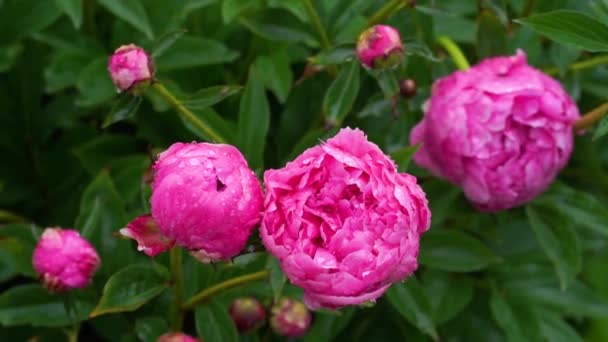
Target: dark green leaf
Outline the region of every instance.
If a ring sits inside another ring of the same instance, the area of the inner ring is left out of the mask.
[[[228,314],[228,310],[217,301],[213,301],[197,307],[195,311],[195,321],[197,333],[206,341],[211,341],[234,342],[238,341],[238,334],[235,326],[232,320]]]
[[[90,315],[92,317],[110,313],[133,311],[160,294],[168,287],[169,281],[169,272],[164,266],[153,263],[136,264],[125,267],[111,276],[104,287],[102,296],[97,306]]]
[[[73,152],[77,157],[88,172],[94,175],[98,173],[103,168],[109,167],[112,160],[117,158],[135,154],[139,152],[136,139],[131,136],[123,135],[103,135],[89,140],[83,145],[76,147]]]
[[[304,3],[300,0],[268,0],[267,5],[271,8],[283,8],[291,13],[295,16],[300,20],[304,22],[308,22],[309,18]]]
[[[234,135],[236,129],[233,123],[226,120],[220,116],[211,108],[207,108],[202,110],[193,110],[194,115],[210,127],[218,134],[229,143],[233,144],[236,139]],[[206,131],[195,125],[189,120],[187,120],[181,112],[178,112],[180,118],[186,127],[192,132],[201,138],[207,141],[215,141],[212,137],[208,135]]]
[[[259,6],[259,0],[250,0],[246,1],[238,0],[222,0],[222,16],[224,24],[228,24],[242,13],[254,7]]]
[[[10,70],[13,66],[23,49],[22,45],[18,43],[14,43],[9,45],[0,46],[0,72],[4,72]]]
[[[89,312],[94,308],[94,302],[89,293],[78,291],[74,291],[69,294],[71,303],[71,310],[69,313],[65,304],[66,296],[51,294],[39,284],[30,284],[17,286],[3,292],[0,296],[0,324],[7,326],[24,325],[58,327],[71,325],[74,321],[79,322],[87,319]]]
[[[242,98],[240,104],[238,126],[239,147],[247,159],[250,167],[254,170],[263,168],[263,160],[266,137],[269,127],[270,115],[270,111],[263,84],[258,74],[258,71],[252,67],[249,73],[249,79]]]
[[[154,34],[145,9],[140,0],[131,0],[127,1],[121,0],[99,0],[99,3],[115,15],[128,23],[146,35],[148,39],[154,39]]]
[[[425,44],[421,42],[415,41],[409,41],[407,40],[403,42],[405,49],[405,55],[411,55],[418,56],[430,61],[434,62],[438,62],[441,60],[435,56],[430,48]]]
[[[351,61],[356,57],[356,53],[355,46],[351,44],[344,44],[342,45],[338,45],[334,47],[328,51],[322,52],[317,55],[310,58],[310,60],[313,64],[323,66],[334,64],[340,64]]]
[[[543,250],[554,266],[562,289],[565,289],[574,278],[581,268],[582,251],[578,236],[574,230],[568,217],[555,210],[548,210],[547,208],[536,206],[527,206],[526,211],[529,223],[536,235],[537,239]]]
[[[285,102],[292,86],[293,82],[293,73],[290,67],[289,58],[285,49],[275,49],[268,55],[264,55],[260,56],[256,59],[255,66],[266,87],[274,93],[281,103]]]
[[[126,94],[118,99],[111,108],[110,112],[104,121],[102,127],[105,128],[110,125],[117,122],[125,120],[134,116],[141,104],[142,100],[142,96],[133,96]]]
[[[69,16],[75,28],[80,28],[82,24],[82,0],[55,0],[56,5],[66,14]]]
[[[520,306],[514,306],[501,295],[494,290],[490,302],[490,306],[494,319],[506,334],[508,341],[512,342],[527,341],[537,341],[541,340],[540,329],[538,319],[534,313],[528,308]]]
[[[249,29],[253,33],[261,37],[270,41],[284,42],[287,43],[303,43],[313,48],[319,46],[318,41],[306,31],[302,31],[296,28],[290,27],[283,25],[270,23],[265,21],[258,21],[254,19],[243,16],[239,18],[239,23]]]
[[[158,39],[155,43],[154,47],[152,48],[150,53],[152,58],[157,58],[165,52],[180,38],[188,31],[185,30],[178,30],[169,32],[164,35]]]
[[[538,14],[523,19],[519,19],[515,21],[536,31],[559,43],[572,45],[590,51],[608,51],[608,26],[590,16],[580,12],[565,10],[558,10],[556,11]]]
[[[445,272],[428,270],[422,274],[423,287],[430,302],[432,308],[433,320],[438,326],[458,316],[467,306],[472,301],[474,292],[471,282],[464,278],[454,277]]]
[[[116,238],[114,234],[128,222],[123,203],[107,171],[103,170],[99,174],[85,190],[81,198],[80,211],[74,227],[82,232],[83,237],[93,244],[99,253],[102,261],[101,273],[108,276],[133,260],[135,254],[129,241]]]
[[[270,283],[273,293],[274,300],[277,301],[281,296],[286,280],[286,278],[280,267],[278,260],[271,255],[268,260],[268,267],[270,271]]]
[[[547,310],[540,310],[538,316],[540,320],[540,326],[541,332],[546,341],[553,342],[582,342],[583,340],[578,334],[576,330],[555,313]]]
[[[496,15],[491,11],[485,10],[481,12],[478,18],[477,29],[477,43],[476,45],[478,58],[482,59],[484,58],[502,55],[506,53],[507,49],[506,34],[506,29]]]
[[[356,309],[352,307],[348,307],[337,311],[339,315],[322,313],[316,313],[313,324],[304,337],[304,342],[331,341],[345,329],[352,320],[356,311]]]
[[[323,110],[328,121],[335,126],[340,126],[343,121],[351,110],[359,91],[359,61],[353,61],[347,66],[343,67],[339,74],[328,89],[323,102]]]
[[[212,106],[237,93],[243,88],[241,86],[233,85],[224,85],[222,86],[213,86],[208,88],[202,89],[193,94],[189,99],[182,101],[185,106],[192,110],[202,110]]]
[[[602,137],[608,133],[608,115],[605,115],[602,120],[598,124],[593,136],[594,141]]]
[[[456,231],[434,230],[432,229],[423,235],[421,242],[419,259],[420,263],[429,267],[442,270],[456,272],[468,272],[481,270],[490,264],[499,260],[483,243],[476,239],[461,232]]]
[[[50,62],[44,70],[44,76],[46,83],[45,90],[50,93],[58,91],[75,85],[79,79],[81,71],[89,64],[91,57],[86,54],[70,51],[61,51],[53,55]]]
[[[136,319],[135,326],[135,330],[138,337],[142,342],[157,342],[158,337],[164,334],[169,331],[169,327],[166,320],[160,317],[151,316],[153,317],[145,317]]]
[[[107,102],[109,100],[116,94],[115,88],[109,76],[107,68],[107,57],[100,57],[90,62],[82,71],[79,76],[76,85],[80,93],[77,100],[77,104],[84,107],[92,106]]]
[[[424,333],[430,336],[435,340],[439,339],[433,320],[433,314],[431,304],[424,290],[415,277],[411,277],[406,280],[405,284],[401,283],[394,283],[386,293],[387,298],[395,310],[396,310],[408,321]]]
[[[159,70],[163,71],[188,68],[209,65],[225,63],[231,62],[239,56],[238,52],[231,50],[222,43],[214,40],[191,36],[184,36],[175,42],[172,47],[159,57],[156,61],[156,65]]]
[[[391,158],[395,161],[398,166],[399,172],[406,172],[408,168],[409,164],[411,160],[415,154],[420,148],[421,144],[411,146],[407,146],[401,149],[390,154]]]

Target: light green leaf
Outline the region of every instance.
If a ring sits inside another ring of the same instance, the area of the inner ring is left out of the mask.
[[[146,35],[146,37],[151,40],[155,37],[145,9],[140,0],[99,0],[99,3],[119,18],[125,21]]]
[[[554,266],[562,289],[566,288],[580,270],[582,263],[582,251],[581,244],[577,235],[572,226],[568,217],[555,210],[549,210],[544,207],[531,205],[526,207],[526,211],[529,223],[536,235],[537,239],[543,250]]]
[[[249,73],[249,79],[240,103],[238,126],[239,147],[247,159],[250,167],[254,170],[261,170],[263,167],[263,161],[266,137],[269,128],[270,116],[270,111],[263,84],[256,69],[252,67]]]
[[[211,341],[234,342],[238,341],[238,334],[236,328],[225,307],[216,301],[211,301],[211,302],[198,306],[195,311],[195,321],[197,333],[206,341]]]
[[[56,5],[66,14],[69,16],[75,28],[78,29],[82,26],[82,0],[55,0]]]
[[[164,266],[150,262],[146,264],[138,264],[130,265],[122,269],[111,276],[104,287],[102,296],[97,306],[89,316],[92,317],[110,313],[133,311],[140,307],[164,291],[169,286],[169,272]]]
[[[343,67],[337,77],[330,86],[325,96],[323,104],[323,108],[327,121],[334,126],[338,127],[346,117],[351,110],[359,91],[359,70],[360,66],[358,61],[353,61],[347,66]]]
[[[424,333],[430,336],[435,340],[439,339],[433,320],[433,316],[431,304],[423,288],[415,277],[411,277],[406,280],[405,284],[401,283],[396,283],[392,285],[390,289],[386,292],[386,296],[393,307],[408,321]]]
[[[477,271],[483,269],[492,263],[497,262],[498,258],[493,253],[493,252],[480,241],[470,236],[458,231],[433,230],[433,229],[422,235],[419,258],[420,263],[431,268],[454,272],[468,272]]]
[[[608,51],[608,26],[592,17],[581,12],[565,10],[558,10],[556,11],[543,13],[530,16],[515,21],[538,32],[559,43],[572,45],[582,49],[594,52],[599,51]]]

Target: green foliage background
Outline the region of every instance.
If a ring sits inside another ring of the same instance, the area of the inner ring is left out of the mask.
[[[470,207],[459,189],[433,177],[408,162],[412,149],[407,146],[409,130],[421,118],[421,104],[428,98],[432,81],[455,70],[455,65],[437,43],[437,37],[448,36],[458,43],[472,63],[488,56],[526,51],[529,63],[556,75],[584,112],[597,106],[608,97],[608,70],[602,63],[603,55],[589,52],[608,51],[608,1],[550,0],[459,0],[419,1],[416,8],[402,8],[386,21],[400,30],[409,55],[394,75],[397,79],[414,78],[419,89],[414,99],[399,99],[393,109],[391,77],[372,75],[352,60],[354,43],[373,15],[390,1],[348,0],[312,0],[332,45],[324,46],[302,0],[0,0],[0,220],[6,224],[0,228],[0,337],[7,341],[24,341],[36,335],[40,341],[60,341],[74,336],[73,322],[82,321],[81,340],[150,341],[169,329],[167,312],[171,299],[168,255],[152,260],[137,252],[132,242],[116,238],[116,231],[133,218],[148,211],[149,188],[143,178],[154,154],[176,141],[207,140],[207,134],[180,117],[155,93],[148,90],[136,111],[110,115],[112,106],[121,110],[130,99],[118,98],[106,70],[108,55],[121,44],[135,43],[152,51],[159,38],[183,28],[188,31],[156,58],[157,78],[173,91],[198,117],[243,151],[252,167],[261,175],[264,169],[280,167],[306,148],[336,133],[329,125],[358,127],[400,164],[400,168],[417,175],[429,198],[433,215],[432,228],[423,238],[417,275],[395,286],[373,306],[315,313],[312,329],[302,341],[429,341],[608,341],[608,210],[608,177],[607,120],[596,130],[577,137],[571,162],[551,189],[528,207],[485,215]],[[255,294],[267,304],[280,294],[298,298],[302,291],[284,283],[274,261],[264,253],[250,253],[218,266],[203,265],[185,256],[185,298],[223,280],[269,268],[272,281],[259,281],[221,294],[186,316],[186,331],[212,341],[280,341],[266,326],[258,334],[238,337],[226,311],[233,297]],[[30,255],[43,226],[75,227],[97,247],[104,263],[91,288],[66,297],[50,295],[36,283]],[[576,62],[600,58],[592,67],[576,67]],[[546,13],[565,9],[587,14],[583,15]],[[511,20],[531,15],[546,14],[521,21],[521,26]],[[124,114],[128,119],[107,126]]]

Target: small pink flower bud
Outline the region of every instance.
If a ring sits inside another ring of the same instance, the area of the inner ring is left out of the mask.
[[[120,46],[109,59],[108,69],[113,82],[116,87],[118,92],[129,91],[139,94],[149,85],[153,78],[154,72],[152,62],[145,50],[133,44]]]
[[[403,56],[404,50],[399,33],[395,28],[385,25],[376,25],[363,32],[359,37],[357,45],[357,54],[359,59],[364,66],[375,69],[384,69],[396,67],[400,64]]]
[[[264,324],[266,318],[266,314],[264,308],[256,298],[250,297],[236,299],[231,306],[229,312],[239,332],[244,333],[250,332],[255,330]]]
[[[244,247],[251,233],[261,219],[263,207],[262,189],[260,183],[239,150],[230,145],[203,143],[176,143],[160,155],[154,166],[155,170],[151,201],[151,212],[163,235],[174,240],[179,245],[188,249],[202,262],[206,262],[229,259],[237,255]]]
[[[290,337],[298,337],[304,335],[307,331],[311,323],[312,317],[310,312],[306,306],[302,302],[287,298],[281,298],[271,309],[272,316],[270,322],[271,327],[277,334]]]
[[[157,342],[202,342],[202,339],[199,339],[188,335],[183,333],[168,333],[161,335],[157,340]]]
[[[87,241],[81,237],[77,231],[69,229],[51,228],[47,228],[43,233],[33,253],[33,266],[35,270],[39,275],[44,286],[52,292],[61,292],[76,288],[84,288],[89,284],[93,275],[100,265],[100,258],[92,245]]]
[[[126,228],[120,229],[120,234],[126,237],[136,240],[138,244],[138,250],[143,252],[150,257],[154,257],[159,254],[167,251],[172,248],[174,241],[162,235],[158,226],[154,220],[150,215],[144,215],[136,218],[128,224]]]

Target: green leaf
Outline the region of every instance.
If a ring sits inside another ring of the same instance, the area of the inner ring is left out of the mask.
[[[343,67],[337,77],[332,83],[326,93],[323,104],[323,110],[328,121],[330,123],[335,126],[340,126],[343,121],[351,110],[359,91],[359,65],[358,61],[353,61],[347,66]]]
[[[494,319],[506,334],[507,340],[512,342],[527,341],[537,341],[541,340],[540,329],[538,319],[534,313],[528,308],[520,306],[514,306],[501,295],[497,291],[493,291],[490,301],[490,306]]]
[[[181,101],[185,106],[192,110],[202,110],[212,106],[218,103],[231,96],[236,94],[241,91],[242,87],[237,85],[223,85],[221,86],[214,86],[206,88],[199,90],[195,93],[188,99]]]
[[[539,198],[537,203],[541,203],[546,206],[558,208],[573,221],[578,225],[582,226],[608,237],[608,209],[592,195],[569,187],[561,183],[555,182],[548,191]]]
[[[114,185],[107,171],[103,169],[84,191],[81,199],[80,210],[74,227],[80,230],[84,238],[93,244],[99,253],[102,261],[101,272],[107,276],[134,260],[135,254],[129,241],[122,239],[118,239],[113,235],[128,222],[123,202]]]
[[[102,127],[105,128],[109,126],[114,123],[125,120],[129,118],[133,117],[139,108],[142,102],[142,96],[132,96],[125,94],[118,99],[113,105],[108,115],[104,121]]]
[[[592,139],[595,141],[602,137],[608,133],[608,115],[605,115],[602,119],[597,126]]]
[[[507,52],[506,29],[497,16],[491,11],[485,10],[481,12],[478,18],[477,27],[477,42],[476,46],[477,50],[477,56],[481,59],[494,56],[504,55]]]
[[[242,13],[254,7],[259,6],[259,0],[249,0],[245,1],[239,0],[222,0],[222,16],[224,24],[228,24],[232,21]]]
[[[572,226],[568,217],[555,210],[549,210],[543,207],[530,205],[526,207],[526,211],[529,223],[536,235],[537,239],[543,250],[554,266],[562,289],[566,288],[580,270],[582,263],[582,248],[578,237]]]
[[[222,43],[218,41],[192,36],[184,36],[175,42],[172,47],[156,59],[156,65],[159,71],[164,71],[188,68],[217,64],[232,62],[238,57],[239,53],[228,48]]]
[[[255,66],[266,87],[273,92],[280,102],[283,103],[286,101],[293,83],[293,73],[290,67],[289,57],[285,49],[275,49],[268,55],[262,55],[257,58],[255,62]]]
[[[164,35],[158,39],[155,43],[154,47],[150,50],[152,58],[157,58],[167,51],[170,47],[174,45],[176,41],[184,35],[188,30],[178,30],[169,32]]]
[[[202,110],[193,110],[193,114],[212,128],[229,143],[234,144],[235,136],[234,138],[235,126],[233,123],[226,120],[220,116],[211,108],[207,108]],[[212,137],[208,136],[205,131],[194,125],[181,114],[181,112],[177,112],[186,127],[192,132],[201,138],[207,141],[213,141]]]
[[[169,272],[164,266],[154,263],[130,265],[113,274],[108,280],[104,287],[102,296],[97,306],[89,316],[94,317],[105,314],[121,312],[134,311],[164,291],[168,287],[169,281]]]
[[[431,305],[433,321],[438,325],[445,323],[458,316],[472,301],[474,292],[471,282],[467,279],[452,276],[445,272],[428,270],[422,274],[422,284]]]
[[[141,32],[145,34],[148,39],[152,39],[155,37],[145,9],[140,0],[131,0],[127,1],[121,0],[99,0],[99,3],[107,9],[117,17],[125,21]]]
[[[18,43],[14,43],[9,45],[0,46],[0,72],[5,72],[11,69],[17,60],[23,50],[23,46]]]
[[[195,318],[196,330],[199,336],[203,337],[204,341],[211,341],[234,342],[238,341],[238,334],[235,326],[232,320],[228,314],[228,310],[217,301],[211,301],[211,302],[198,306],[195,311]]]
[[[547,310],[540,310],[538,316],[540,320],[540,325],[541,333],[546,340],[550,342],[582,342],[583,340],[578,334],[576,330],[555,313]]]
[[[50,93],[58,91],[75,85],[79,79],[80,74],[85,67],[90,63],[91,56],[82,53],[70,51],[59,51],[52,56],[50,62],[46,67],[44,71],[44,76],[46,83],[45,91]]]
[[[421,57],[432,62],[438,62],[442,60],[435,56],[429,46],[422,42],[408,40],[404,40],[403,44],[406,48],[405,49],[405,54],[408,56],[412,55]]]
[[[314,322],[309,330],[304,337],[304,342],[331,341],[343,331],[349,324],[352,320],[357,310],[353,307],[347,307],[335,312],[339,314],[332,314],[317,312],[314,318]]]
[[[299,19],[300,21],[305,22],[309,22],[309,17],[307,13],[306,8],[304,4],[301,0],[268,0],[267,5],[271,8],[282,8],[288,11]]]
[[[590,16],[580,12],[565,10],[558,10],[556,11],[538,14],[522,19],[514,20],[517,22],[538,32],[559,43],[572,45],[582,49],[594,52],[601,51],[608,51],[608,26]]]
[[[416,152],[421,148],[421,144],[417,144],[412,146],[407,146],[390,154],[391,158],[395,161],[398,166],[398,172],[406,172],[411,161]]]
[[[169,327],[166,320],[160,317],[152,316],[150,317],[145,317],[136,319],[135,324],[135,329],[137,336],[141,341],[146,342],[157,342],[158,337],[164,334],[169,331]]]
[[[101,169],[109,167],[112,160],[117,158],[135,154],[139,152],[137,141],[134,137],[126,135],[102,135],[89,140],[83,145],[76,147],[73,152],[87,171],[93,175],[97,174]]]
[[[260,21],[243,16],[238,19],[239,23],[251,31],[252,33],[270,41],[289,43],[303,43],[312,48],[318,47],[319,43],[314,36],[310,35],[308,32],[300,30],[297,28],[287,26],[277,23],[271,23],[266,20]]]
[[[321,52],[314,56],[309,58],[310,62],[316,65],[323,66],[335,64],[340,64],[348,62],[353,60],[356,56],[356,47],[352,44],[342,44],[332,47],[330,50]]]
[[[263,168],[263,160],[266,137],[269,128],[270,116],[270,111],[263,84],[256,69],[252,67],[249,73],[249,79],[240,103],[238,126],[239,147],[247,159],[250,167],[254,170]]]
[[[89,312],[94,308],[94,302],[89,293],[80,291],[74,291],[69,294],[72,308],[69,313],[65,301],[66,297],[49,293],[45,288],[37,284],[29,284],[16,286],[4,291],[0,296],[0,324],[7,326],[24,325],[47,327],[58,327],[71,325],[75,322],[79,322],[87,319]]]
[[[83,69],[78,78],[76,85],[80,93],[76,102],[79,106],[88,107],[104,103],[108,101],[115,96],[116,92],[115,88],[109,76],[107,68],[107,57],[103,56],[93,60]]]
[[[431,230],[422,235],[419,258],[420,263],[429,267],[442,270],[456,272],[468,272],[477,271],[483,269],[492,263],[498,261],[498,258],[480,241],[470,236],[458,231]]]
[[[268,260],[268,264],[267,266],[270,271],[270,282],[271,288],[273,292],[274,301],[278,301],[281,296],[284,286],[286,282],[286,278],[280,267],[279,261],[273,256],[269,256]]]
[[[409,322],[415,326],[421,331],[431,337],[435,340],[439,339],[433,320],[433,316],[431,304],[425,293],[424,289],[419,283],[415,277],[411,277],[406,280],[405,284],[401,283],[394,283],[386,293],[388,300],[395,310],[396,310]]]
[[[61,9],[66,15],[68,15],[76,29],[80,28],[82,24],[82,0],[55,0],[57,7]]]

